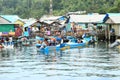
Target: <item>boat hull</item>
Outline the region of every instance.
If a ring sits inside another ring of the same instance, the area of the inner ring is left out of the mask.
[[[71,42],[73,43],[66,43],[59,45],[56,46],[56,51],[62,50],[63,51],[67,49],[78,48],[82,48],[86,46],[88,44],[84,43],[75,43]]]

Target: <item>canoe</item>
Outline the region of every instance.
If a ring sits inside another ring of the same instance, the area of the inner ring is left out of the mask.
[[[39,49],[39,52],[44,53],[42,54],[48,55],[49,53],[49,48],[48,47],[44,47],[46,48]]]
[[[84,42],[81,43],[71,42],[59,44],[55,46],[48,46],[43,49],[40,49],[41,44],[36,44],[37,51],[42,52],[45,54],[49,54],[50,51],[63,51],[68,49],[77,48],[82,48],[88,45],[88,42],[92,39],[88,38],[84,38],[82,41]]]
[[[62,50],[62,51],[67,49],[78,48],[82,48],[86,46],[88,46],[88,44],[91,39],[89,38],[84,38],[82,41],[82,43],[70,42],[61,44],[56,46],[56,51]]]
[[[3,45],[3,48],[6,49],[14,49],[14,45]]]
[[[67,49],[78,48],[82,48],[86,46],[86,43],[78,43],[70,42],[68,43],[64,43],[56,46],[56,51],[58,51],[62,50],[63,51]]]
[[[111,48],[112,48],[116,47],[120,45],[120,40],[117,40],[108,46]]]
[[[49,47],[49,51],[55,51],[56,50],[56,46],[47,46],[48,49]],[[37,51],[40,51],[40,48],[41,44],[36,44]]]
[[[4,46],[2,45],[0,45],[0,49],[4,48]]]
[[[26,41],[23,41],[22,44],[24,46],[30,46],[30,42]]]
[[[37,53],[38,52],[40,52],[45,54],[46,55],[50,54],[49,53],[49,52],[56,51],[56,46],[48,46],[44,48],[40,49],[41,45],[42,44],[36,44]]]

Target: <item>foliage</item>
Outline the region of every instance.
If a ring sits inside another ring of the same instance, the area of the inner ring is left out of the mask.
[[[64,15],[69,12],[80,11],[86,11],[88,13],[101,13],[120,12],[120,8],[119,10],[120,4],[120,0],[52,0],[53,2],[53,14],[56,15]],[[0,12],[1,12],[0,14],[14,14],[18,15],[23,18],[36,17],[40,17],[44,15],[49,15],[50,4],[50,0],[0,0]]]

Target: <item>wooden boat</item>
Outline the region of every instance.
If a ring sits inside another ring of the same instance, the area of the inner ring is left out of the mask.
[[[22,36],[18,38],[17,43],[20,43],[22,47],[23,46],[30,46],[31,44],[31,42],[35,42],[35,39],[31,39],[24,36]]]
[[[1,48],[8,49],[14,49],[14,44],[10,45],[3,44],[3,47]]]
[[[111,48],[112,48],[120,46],[120,39],[116,39],[115,42],[114,42],[108,46]]]
[[[70,42],[61,44],[56,46],[56,51],[62,50],[62,51],[67,49],[78,48],[82,48],[88,45],[88,44],[91,39],[89,38],[84,38],[82,41],[82,43]]]
[[[82,48],[86,46],[88,44],[84,43],[78,43],[71,42],[67,43],[64,43],[56,46],[56,51],[58,51],[62,50],[63,51],[67,49],[78,48]]]
[[[25,46],[30,46],[30,42],[28,41],[22,41],[22,45]]]
[[[92,39],[88,38],[84,38],[82,43],[78,43],[72,42],[64,43],[54,46],[48,46],[42,49],[40,49],[41,44],[36,44],[37,51],[44,53],[46,55],[47,55],[51,52],[49,51],[63,51],[68,49],[77,48],[82,48],[88,45],[88,42]]]
[[[0,49],[4,48],[4,46],[2,45],[0,45]]]
[[[56,46],[47,46],[47,47],[49,50],[50,51],[56,51]],[[40,51],[41,44],[36,44],[37,51]]]
[[[117,40],[108,46],[111,48],[112,50],[112,48],[116,48],[118,51],[119,53],[120,51],[120,39],[117,39]]]

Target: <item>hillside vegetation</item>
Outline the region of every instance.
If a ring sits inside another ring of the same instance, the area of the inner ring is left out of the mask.
[[[53,0],[53,14],[56,15],[63,15],[69,12],[80,11],[86,11],[88,13],[101,13],[120,12],[120,0]],[[36,17],[41,17],[43,15],[48,15],[49,13],[49,8],[50,0],[0,0],[0,13],[1,15],[5,15],[10,14],[8,15],[14,14],[18,15],[23,18]]]

